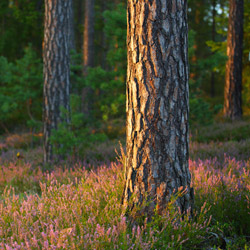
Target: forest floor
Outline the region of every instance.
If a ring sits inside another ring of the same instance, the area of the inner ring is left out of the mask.
[[[120,155],[118,140],[101,143],[84,152],[84,161],[72,157],[51,169],[42,165],[41,133],[31,137],[30,133],[14,134],[0,138],[0,249],[250,249],[250,121],[244,121],[231,123],[220,123],[204,127],[198,127],[191,132],[189,165],[192,176],[192,185],[195,191],[195,215],[192,221],[188,216],[182,217],[175,209],[174,204],[175,196],[163,218],[156,215],[152,223],[145,220],[138,221],[138,226],[131,227],[126,217],[122,216],[120,203],[123,187],[123,165],[116,161],[115,147]],[[124,138],[119,139],[124,145]]]

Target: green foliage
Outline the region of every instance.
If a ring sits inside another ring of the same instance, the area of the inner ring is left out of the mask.
[[[58,132],[54,131],[52,138],[53,145],[62,143],[63,147],[58,149],[61,153],[71,155],[83,151],[84,148],[90,147],[93,143],[105,141],[108,133],[114,135],[103,127],[107,127],[110,120],[125,119],[125,90],[126,60],[126,9],[124,4],[117,4],[113,10],[108,10],[103,13],[103,17],[105,20],[104,30],[106,38],[109,42],[107,46],[107,67],[105,68],[98,66],[93,68],[89,68],[84,78],[82,75],[82,64],[81,55],[73,52],[71,56],[71,70],[72,96],[71,100],[72,110],[72,118],[71,123],[68,127],[64,124],[61,124]],[[93,90],[90,98],[93,105],[90,116],[86,118],[82,113],[82,109],[81,98],[79,94],[85,86]],[[67,142],[63,143],[61,134],[66,134],[65,139]],[[108,132],[104,133],[104,129]]]
[[[198,97],[190,97],[190,103],[189,101],[190,109],[190,124],[191,126],[200,125],[208,125],[212,123],[213,123],[213,118],[218,111],[222,108],[222,105],[217,105],[213,107],[215,108],[211,108],[211,105],[203,99]]]
[[[77,95],[71,95],[71,108],[72,106],[71,115],[71,120],[69,124],[65,122],[61,122],[56,130],[53,130],[50,139],[54,150],[56,154],[64,158],[73,157],[72,159],[75,160],[80,158],[84,158],[84,150],[90,147],[97,142],[101,143],[107,140],[107,136],[101,132],[97,132],[92,128],[88,127],[88,120],[84,118],[84,114],[79,112],[80,97]],[[68,112],[66,110],[62,110],[64,115],[68,115],[64,112]]]
[[[44,3],[39,0],[21,0],[15,1],[1,0],[0,7],[0,15],[1,25],[0,34],[1,38],[0,43],[0,69],[0,119],[2,127],[27,123],[29,128],[37,129],[41,126],[42,100],[42,65],[36,54],[41,55],[42,50]],[[89,70],[87,77],[83,77],[81,53],[74,53],[71,58],[72,63],[71,70],[72,94],[80,94],[83,87],[88,86],[93,90],[90,98],[93,103],[93,109],[90,118],[82,117],[84,126],[93,126],[97,123],[108,124],[109,120],[125,118],[126,48],[126,1],[104,1],[97,0],[95,4],[95,65],[102,65]],[[222,0],[216,1],[215,34],[213,34],[212,5],[210,0],[199,1],[189,0],[189,51],[190,73],[190,111],[191,125],[211,123],[218,109],[223,102],[223,94],[226,54],[226,41],[228,21],[228,1]],[[250,3],[246,2],[244,8],[245,21],[244,26],[243,81],[243,95],[244,113],[250,113],[250,84],[248,55],[250,50],[249,36],[250,32]],[[81,15],[76,14],[80,11],[81,1],[76,1],[74,6],[75,12],[75,20],[78,27],[76,31],[77,47],[80,51],[82,39],[80,34],[82,30]],[[211,78],[213,74],[215,81],[215,98],[208,98],[211,87]],[[81,113],[82,108],[80,103],[77,112]],[[80,122],[82,116],[78,116],[77,120]],[[32,46],[27,45],[32,41]]]
[[[115,9],[106,11],[103,14],[105,21],[104,31],[109,41],[109,50],[107,56],[108,61],[111,66],[116,67],[116,70],[120,73],[121,71],[124,75],[126,72],[126,38],[127,30],[126,7],[123,3],[116,5]]]
[[[83,87],[90,87],[93,91],[91,98],[93,104],[92,117],[92,123],[99,121],[108,121],[106,120],[122,117],[124,118],[125,110],[125,86],[126,64],[126,9],[124,4],[117,4],[113,10],[108,10],[103,13],[103,18],[105,19],[104,32],[106,38],[109,42],[107,46],[107,67],[105,70],[103,67],[99,66],[93,68],[89,68],[85,77],[82,77],[82,66],[81,55],[73,52],[72,59],[73,63],[71,66],[71,74],[72,90],[74,94],[79,94]],[[79,110],[80,113],[81,108]]]
[[[113,71],[106,71],[100,67],[92,68],[89,69],[87,77],[85,78],[85,82],[86,86],[91,86],[94,90],[95,96],[93,97],[95,101],[94,110],[94,116],[97,118],[102,119],[106,121],[113,118],[124,117],[125,105],[125,82],[117,77],[117,72]]]
[[[31,45],[25,49],[24,57],[20,59],[15,61],[15,63],[11,63],[4,57],[0,57],[0,119],[2,123],[8,123],[10,127],[12,122],[16,124],[16,122],[23,123],[27,121],[33,120],[33,124],[37,120],[41,120],[41,116],[42,88],[42,65],[41,60],[37,58],[36,53],[32,50]]]
[[[212,126],[203,128],[200,128],[200,130],[198,134],[194,136],[194,140],[200,142],[221,141],[219,142],[232,141],[238,141],[250,139],[250,126],[248,122],[241,121],[243,122],[233,123],[217,123]]]
[[[250,69],[250,60],[249,56],[250,50],[250,21],[249,23],[250,17],[250,5],[249,1],[245,1],[244,6],[244,41],[243,60],[243,94],[242,92],[243,100],[243,105],[244,103],[243,109],[248,116],[250,113],[250,73],[249,75]]]
[[[189,102],[190,108],[190,126],[205,125],[212,124],[214,115],[221,109],[222,105],[216,105],[213,107],[211,107],[211,104],[201,97],[204,96],[204,91],[201,90],[202,78],[196,79],[190,78],[189,82],[190,94],[190,98]],[[211,58],[208,60],[200,60],[196,63],[192,63],[192,57],[195,56],[195,48],[194,50],[196,32],[193,30],[189,30],[189,59],[191,71],[191,75],[194,73],[198,66],[202,72],[209,72],[209,68],[217,62],[216,58],[212,63]]]
[[[70,68],[70,74],[71,92],[74,94],[79,94],[84,86],[84,78],[82,73],[83,69],[82,62],[82,55],[74,50],[73,49],[70,53],[70,61],[71,59]]]
[[[8,60],[14,61],[18,58],[22,58],[24,54],[23,49],[32,41],[33,46],[40,56],[42,53],[42,45],[41,47],[43,36],[43,18],[44,8],[43,1],[33,0],[35,1],[25,0],[12,1],[6,0],[1,0],[0,7],[0,18],[1,22],[0,37],[1,35],[0,44],[0,54],[8,58]]]
[[[109,41],[107,54],[108,70],[105,70],[100,67],[89,69],[85,82],[86,86],[90,86],[94,89],[95,97],[95,109],[94,114],[96,118],[101,118],[105,121],[120,117],[124,117],[125,111],[125,86],[126,64],[127,64],[126,57],[126,9],[124,4],[119,4],[112,10],[105,11],[103,15],[105,19],[104,31],[107,39]]]

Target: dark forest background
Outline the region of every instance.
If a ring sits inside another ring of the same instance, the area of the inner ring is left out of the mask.
[[[126,67],[126,0],[106,1],[96,0],[94,7],[94,64],[85,72],[83,64],[83,45],[85,1],[74,0],[73,44],[71,54],[71,107],[72,117],[70,126],[61,124],[59,129],[53,133],[51,140],[55,144],[64,144],[63,151],[58,153],[78,157],[93,144],[124,137],[125,131],[125,103]],[[42,129],[42,103],[43,69],[42,64],[44,4],[42,0],[1,0],[0,7],[0,134],[7,134],[16,131],[29,131],[32,135],[32,144],[39,140],[39,134]],[[208,125],[223,118],[223,102],[225,75],[227,32],[228,27],[229,3],[224,0],[188,0],[189,39],[190,87],[190,120],[191,128],[195,130],[199,125]],[[245,1],[244,12],[244,40],[243,63],[243,110],[244,116],[248,116],[250,112],[250,63],[249,59],[250,43],[250,2]],[[88,99],[90,104],[88,112],[83,112],[82,93],[83,88],[89,88]]]

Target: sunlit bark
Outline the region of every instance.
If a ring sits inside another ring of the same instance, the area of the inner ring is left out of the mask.
[[[127,142],[126,147],[127,153],[125,171],[126,180],[123,197],[123,204],[127,211],[132,211],[137,205],[141,205],[147,196],[148,205],[143,213],[151,217],[156,206],[159,212],[163,212],[172,194],[181,187],[187,190],[186,194],[178,200],[177,204],[183,212],[191,208],[193,196],[190,186],[191,177],[188,166],[188,158],[189,154],[188,147],[189,143],[188,134],[188,115],[189,111],[188,104],[188,69],[187,36],[188,32],[187,21],[187,1],[169,0],[146,0],[142,1],[128,0],[127,15],[128,32],[127,37],[128,58],[127,81],[127,101],[126,105],[127,119]]]
[[[233,120],[242,118],[242,99],[241,95],[242,87],[242,63],[243,41],[243,0],[230,0],[229,21],[228,31],[227,46],[227,50],[228,60],[226,66],[226,78],[224,94],[224,116]]]
[[[83,70],[86,77],[88,69],[89,68],[94,66],[94,0],[85,0],[85,10],[84,31],[83,52],[83,61],[84,65],[83,66]],[[91,103],[91,97],[92,91],[90,87],[84,87],[82,91],[82,98],[83,112],[87,117],[90,113],[92,101]]]

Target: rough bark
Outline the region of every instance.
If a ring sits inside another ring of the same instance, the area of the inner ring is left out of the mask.
[[[83,70],[85,77],[87,74],[88,68],[94,66],[94,0],[85,0],[85,12],[84,29],[84,33],[83,54]],[[90,96],[92,92],[90,87],[84,87],[82,91],[82,96],[83,112],[87,117],[90,113],[91,107],[91,101]]]
[[[126,147],[127,153],[125,171],[126,180],[123,196],[123,204],[125,209],[131,212],[137,205],[141,205],[146,199],[149,203],[144,212],[150,219],[155,208],[161,213],[166,207],[171,195],[181,187],[187,190],[186,194],[178,200],[177,204],[183,213],[192,207],[193,195],[190,185],[191,178],[188,166],[189,150],[188,126],[189,102],[188,79],[188,66],[187,37],[188,33],[187,20],[187,1],[171,0],[146,0],[142,1],[128,0],[127,13],[127,23],[128,27],[127,38],[128,57],[127,80],[127,99],[126,108],[127,116]]]
[[[243,39],[243,0],[230,0],[229,19],[228,33],[227,44],[227,50],[228,60],[226,66],[226,78],[224,94],[224,116],[233,120],[242,118],[242,99],[241,95],[242,85],[242,61]]]
[[[50,140],[51,133],[53,129],[57,129],[59,123],[64,122],[69,122],[70,107],[69,102],[70,86],[69,51],[69,1],[57,0],[45,0],[45,14],[44,37],[44,49],[43,53],[44,71],[44,89],[43,87],[44,101],[43,117],[44,123],[44,163],[49,163],[56,157],[53,157],[53,149]],[[67,110],[67,114],[63,117],[61,107]]]

